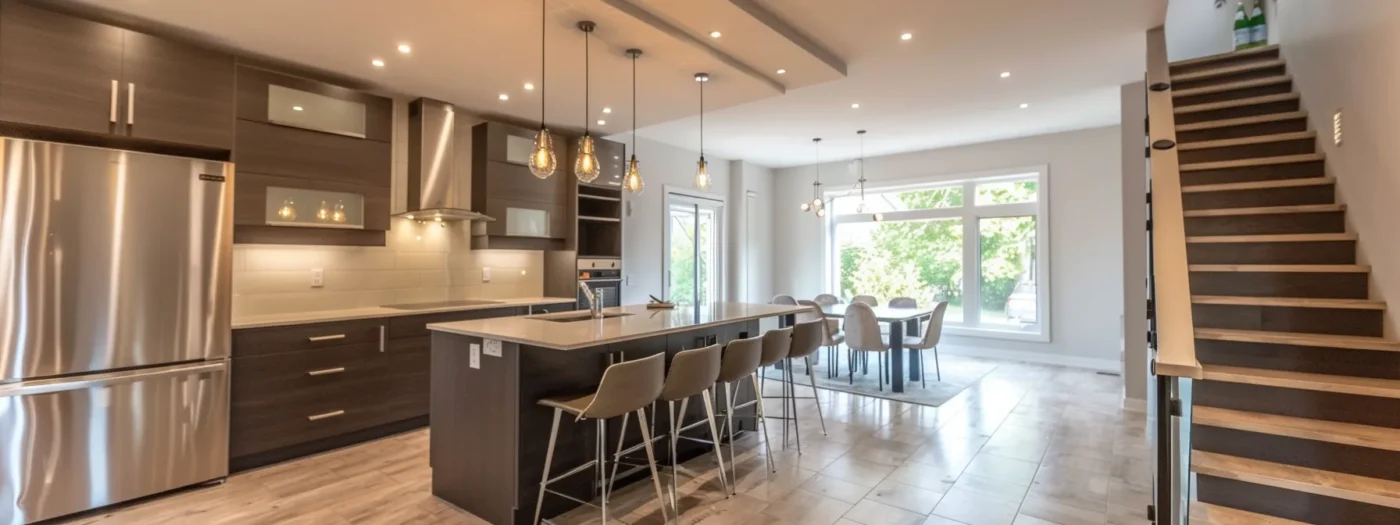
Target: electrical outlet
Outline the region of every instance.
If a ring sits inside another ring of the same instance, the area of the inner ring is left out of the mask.
[[[320,268],[311,269],[311,287],[316,288],[324,287],[324,271]]]
[[[482,267],[482,279],[483,283],[489,283],[491,280],[491,267]]]

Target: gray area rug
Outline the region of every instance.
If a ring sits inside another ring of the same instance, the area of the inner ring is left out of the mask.
[[[944,354],[940,355],[942,381],[937,381],[933,373],[934,359],[932,352],[926,352],[925,359],[928,366],[927,387],[923,386],[920,381],[908,381],[907,376],[909,362],[905,362],[906,371],[905,393],[893,393],[888,382],[880,390],[878,383],[876,355],[869,355],[869,371],[856,370],[852,385],[846,361],[846,349],[837,351],[839,378],[827,378],[828,368],[825,359],[827,355],[825,349],[820,350],[824,363],[814,364],[812,372],[818,388],[936,407],[942,405],[998,367],[998,362],[983,359]],[[809,382],[806,365],[798,362],[795,367],[796,381],[799,386],[807,386]],[[772,367],[765,369],[765,379],[779,379],[782,372]],[[771,391],[773,387],[767,386],[764,391]]]

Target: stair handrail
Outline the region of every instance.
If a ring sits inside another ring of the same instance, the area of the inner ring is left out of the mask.
[[[1156,354],[1152,362],[1155,375],[1202,379],[1202,369],[1196,356],[1179,163],[1176,143],[1173,98],[1164,27],[1159,26],[1147,32],[1147,89],[1150,190],[1150,208],[1149,243],[1151,252],[1149,278],[1151,340],[1155,344]]]

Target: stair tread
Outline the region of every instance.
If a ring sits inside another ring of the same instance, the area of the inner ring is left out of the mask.
[[[1285,93],[1237,99],[1225,101],[1174,107],[1173,111],[1176,115],[1235,108],[1277,102],[1300,99],[1300,95],[1296,93]]]
[[[1178,145],[1179,151],[1191,151],[1196,150],[1239,146],[1308,139],[1316,139],[1316,131],[1303,131],[1295,132],[1265,135],[1259,135],[1247,137],[1194,142]]]
[[[1372,268],[1368,265],[1325,265],[1307,264],[1285,265],[1250,264],[1202,264],[1198,265],[1189,265],[1189,271],[1196,272],[1284,273],[1369,273]]]
[[[1299,205],[1283,206],[1195,210],[1184,211],[1184,217],[1208,217],[1281,214],[1300,213],[1315,213],[1338,212],[1346,211],[1346,205],[1340,204],[1321,204],[1317,205]]]
[[[1210,78],[1218,76],[1240,73],[1282,66],[1286,63],[1283,59],[1272,59],[1270,60],[1262,60],[1201,71],[1172,75],[1171,78],[1172,83],[1192,81]]]
[[[1195,328],[1195,338],[1200,339],[1239,342],[1246,342],[1360,350],[1400,352],[1400,342],[1378,337],[1287,332],[1262,331],[1218,328]]]
[[[1304,523],[1277,517],[1264,515],[1198,501],[1192,501],[1190,507],[1190,525],[1308,525]]]
[[[1208,380],[1264,386],[1388,398],[1400,399],[1400,380],[1331,375],[1288,371],[1214,365],[1202,365],[1203,379]]]
[[[1400,451],[1400,429],[1278,415],[1265,413],[1242,411],[1199,405],[1192,407],[1192,424],[1201,425],[1341,444],[1383,450]]]
[[[1267,86],[1282,83],[1290,82],[1293,80],[1292,75],[1285,75],[1240,81],[1229,83],[1203,87],[1174,91],[1172,97],[1177,98],[1186,97],[1217,93],[1249,88]]]
[[[1169,63],[1168,67],[1180,67],[1212,62],[1226,59],[1243,57],[1270,52],[1279,49],[1277,44],[1270,45],[1242,50],[1233,51],[1178,61]]]
[[[1278,234],[1256,235],[1231,235],[1197,236],[1187,237],[1187,243],[1209,244],[1214,243],[1267,243],[1290,242],[1319,242],[1358,241],[1358,235],[1351,233],[1314,233],[1312,234]]]
[[[1321,161],[1325,160],[1325,154],[1321,153],[1277,156],[1267,157],[1260,157],[1222,161],[1191,163],[1185,163],[1180,166],[1180,171],[1184,172],[1214,170],[1286,164]],[[1309,180],[1307,179],[1284,179],[1288,180]],[[1277,181],[1259,181],[1263,182],[1279,182]]]
[[[1309,178],[1283,179],[1219,184],[1195,185],[1182,187],[1182,193],[1201,193],[1227,191],[1237,191],[1267,189],[1333,185],[1337,180],[1333,177],[1311,177]]]
[[[1176,125],[1177,133],[1185,132],[1265,123],[1307,118],[1307,111],[1288,112],[1226,119]]]
[[[1270,462],[1202,451],[1193,450],[1191,454],[1191,471],[1197,473],[1244,482],[1394,508],[1400,508],[1400,482]]]
[[[1384,301],[1357,299],[1301,298],[1239,296],[1208,296],[1201,295],[1192,297],[1192,303],[1197,304],[1286,307],[1309,308],[1352,309],[1363,310],[1385,310],[1386,306]]]

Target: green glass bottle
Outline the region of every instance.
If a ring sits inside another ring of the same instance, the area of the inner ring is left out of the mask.
[[[1252,31],[1249,20],[1247,16],[1243,0],[1238,0],[1234,23],[1234,47],[1236,51],[1249,48],[1251,43]]]
[[[1254,8],[1249,19],[1249,23],[1251,28],[1250,47],[1261,47],[1268,44],[1268,27],[1262,4],[1264,0],[1255,0]]]

